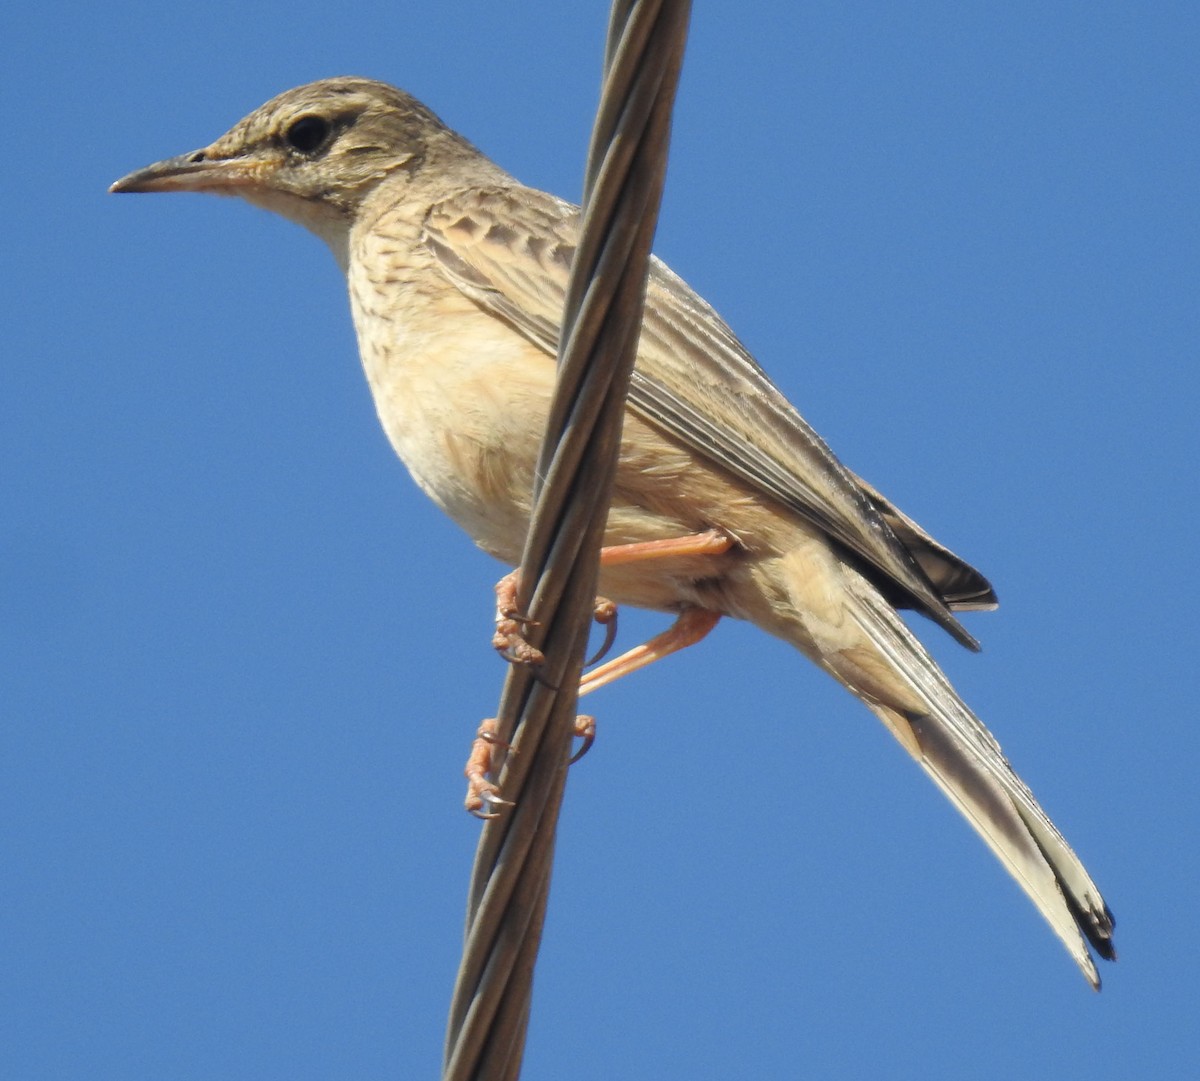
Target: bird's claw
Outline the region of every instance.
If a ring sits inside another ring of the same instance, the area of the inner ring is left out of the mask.
[[[589,715],[580,715],[576,717],[574,728],[574,735],[580,738],[582,742],[579,748],[569,760],[568,764],[573,765],[583,757],[591,748],[595,741],[596,735],[596,729],[595,718]]]
[[[585,662],[585,667],[595,664],[608,654],[616,640],[618,610],[617,605],[607,598],[598,596],[595,601],[593,613],[593,621],[605,629],[605,636],[603,641],[594,656]]]
[[[471,815],[483,821],[488,821],[501,817],[499,810],[485,811],[484,807],[514,806],[513,802],[502,798],[498,794],[498,789],[491,782],[483,781],[482,786],[473,797],[470,793],[466,802],[466,808]]]

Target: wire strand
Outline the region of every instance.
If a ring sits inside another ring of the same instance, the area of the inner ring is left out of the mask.
[[[640,329],[651,247],[665,177],[671,113],[686,39],[691,0],[615,0],[609,23],[602,91],[588,156],[580,240],[572,266],[560,338],[557,382],[538,463],[534,508],[521,567],[520,607],[534,619],[529,638],[547,658],[536,679],[528,668],[510,667],[497,715],[499,737],[520,751],[506,756],[497,781],[514,807],[484,825],[469,886],[464,951],[451,1003],[442,1081],[517,1081],[530,1011],[533,971],[546,910],[557,821],[563,797],[580,678],[596,589],[598,563],[619,447],[621,422]]]

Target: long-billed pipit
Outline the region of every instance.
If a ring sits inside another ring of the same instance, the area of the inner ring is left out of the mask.
[[[991,585],[842,464],[776,388],[718,315],[664,264],[653,264],[606,540],[617,556],[602,560],[600,590],[618,602],[677,614],[694,638],[723,615],[744,619],[794,645],[866,703],[965,816],[1034,902],[1094,987],[1100,980],[1084,939],[1103,957],[1113,959],[1112,916],[1091,877],[979,722],[895,611],[913,607],[975,649],[954,612],[995,606]],[[326,241],[346,274],[361,356],[383,428],[419,486],[481,546],[510,565],[519,559],[529,517],[534,462],[551,392],[564,289],[578,228],[577,208],[517,182],[408,94],[376,81],[337,77],[289,91],[264,104],[209,146],[135,171],[112,186],[116,192],[198,191],[240,196],[304,225]],[[656,559],[621,559],[628,545],[660,541]]]

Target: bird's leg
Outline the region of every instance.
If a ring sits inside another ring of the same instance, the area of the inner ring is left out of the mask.
[[[642,644],[584,675],[580,682],[579,695],[584,695],[701,640],[713,629],[721,617],[720,613],[705,609],[690,607],[684,609],[670,628]]]
[[[707,530],[705,532],[670,538],[611,546],[602,548],[600,554],[600,567],[618,566],[636,562],[696,555],[721,555],[733,548],[734,540],[718,530]]]
[[[580,682],[579,695],[585,694],[705,638],[721,617],[719,613],[689,606],[683,610],[668,630],[585,675]],[[486,819],[497,817],[500,807],[512,804],[499,796],[499,787],[488,778],[495,764],[495,749],[500,748],[516,752],[496,736],[496,719],[487,719],[479,726],[464,772],[469,782],[465,808],[475,816]],[[733,546],[732,539],[714,530],[684,537],[606,547],[600,552],[600,566],[607,567],[649,560],[696,555],[721,555]],[[525,640],[522,630],[533,623],[517,606],[520,575],[516,569],[497,582],[496,630],[492,645],[511,661],[539,665],[545,656]],[[605,597],[596,598],[594,620],[606,628],[605,641],[593,663],[610,649],[616,633],[617,606]],[[595,739],[596,724],[592,716],[577,716],[573,733],[583,741],[570,760],[572,764],[588,752]]]
[[[545,661],[543,653],[527,641],[523,631],[534,623],[527,614],[521,612],[517,602],[520,580],[520,569],[514,569],[496,584],[496,628],[492,641],[493,647],[511,662],[538,666]],[[716,530],[681,537],[611,546],[600,549],[600,567],[620,566],[636,562],[700,555],[719,555],[729,550],[733,544],[732,539]],[[594,611],[594,620],[606,628],[605,640],[596,655],[586,663],[593,664],[607,653],[615,640],[617,621],[617,606],[604,597],[597,597]],[[679,645],[666,651],[671,652],[683,646]]]
[[[585,694],[699,641],[708,634],[720,618],[718,613],[696,608],[689,608],[684,610],[668,630],[585,675],[581,681],[579,695]],[[695,555],[719,555],[728,551],[734,543],[730,537],[714,529],[682,537],[614,546],[602,549],[600,559],[601,567],[619,566],[635,562]],[[610,642],[606,641],[605,648],[592,663],[606,652]]]

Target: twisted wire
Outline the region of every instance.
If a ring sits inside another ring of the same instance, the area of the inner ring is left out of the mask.
[[[639,334],[651,246],[665,176],[670,119],[686,38],[691,0],[615,0],[609,24],[601,99],[591,141],[584,189],[582,232],[570,275],[559,350],[557,383],[538,463],[534,509],[521,566],[521,609],[532,618],[529,639],[547,658],[537,674],[516,665],[508,672],[497,716],[499,738],[520,751],[506,755],[498,779],[503,795],[515,804],[483,827],[469,888],[464,953],[451,1003],[442,1081],[515,1081],[519,1076],[532,995],[532,977],[546,909],[556,827],[563,796],[580,679],[596,590],[598,562],[619,446],[621,420]]]

